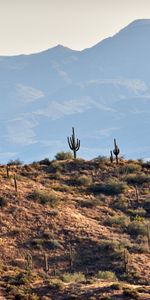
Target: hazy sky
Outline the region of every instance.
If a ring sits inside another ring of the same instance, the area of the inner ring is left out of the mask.
[[[79,50],[93,45],[106,37],[111,36],[129,23],[136,19],[143,18],[150,18],[150,0],[0,0],[0,55],[6,55],[37,52],[54,46],[60,44]]]

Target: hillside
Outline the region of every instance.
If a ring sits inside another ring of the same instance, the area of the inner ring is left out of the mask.
[[[81,159],[57,160],[50,161],[47,159],[27,165],[14,165],[12,162],[8,169],[5,164],[0,166],[0,217],[1,229],[0,238],[1,278],[0,283],[1,299],[54,300],[58,299],[121,300],[125,299],[129,300],[134,299],[144,300],[149,299],[150,291],[150,227],[149,223],[150,209],[150,165],[141,161],[129,161],[120,159],[119,165],[113,164],[104,156],[93,160],[87,161]],[[16,181],[16,191],[14,184],[14,177]]]
[[[116,135],[126,158],[149,158],[150,148],[148,137],[149,133],[150,89],[150,68],[149,64],[150,58],[150,20],[136,20],[111,37],[106,39],[88,49],[81,51],[75,51],[60,45],[42,52],[29,55],[7,56],[0,56],[0,103],[1,107],[0,114],[0,128],[1,142],[0,161],[5,164],[10,159],[22,158],[26,163],[49,156],[52,160],[55,153],[63,149],[67,150],[66,137],[69,133],[71,126],[75,127],[82,141],[81,155],[87,159],[101,155],[107,155],[111,139]]]

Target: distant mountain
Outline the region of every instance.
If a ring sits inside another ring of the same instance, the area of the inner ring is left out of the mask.
[[[126,157],[150,158],[150,141],[149,137],[150,125],[150,20],[136,20],[112,37],[106,39],[91,48],[80,51],[75,51],[60,45],[42,52],[30,55],[8,56],[0,56],[0,102],[1,106],[0,115],[0,134],[1,138],[0,149],[0,162],[6,162],[10,159],[19,158],[25,161],[37,160],[46,157],[53,158],[56,152],[69,150],[66,139],[71,133],[71,126],[75,127],[77,136],[81,139],[81,148],[78,155],[89,159],[99,155],[109,155],[109,151],[113,146],[113,138],[116,137],[122,153]]]

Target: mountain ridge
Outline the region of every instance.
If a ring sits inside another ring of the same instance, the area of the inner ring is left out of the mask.
[[[99,155],[109,155],[114,136],[118,139],[124,156],[130,157],[135,149],[134,157],[149,157],[150,146],[146,137],[148,133],[149,123],[150,76],[149,62],[150,58],[150,31],[149,20],[137,20],[120,31],[112,37],[106,39],[90,48],[80,51],[72,50],[61,45],[30,55],[21,55],[13,57],[0,57],[0,102],[2,109],[0,113],[0,121],[5,118],[10,121],[3,121],[0,131],[2,139],[0,154],[0,161],[6,161],[17,156],[26,161],[34,159],[40,159],[45,156],[53,157],[56,152],[68,149],[66,140],[73,123],[82,141],[80,155],[87,158]],[[143,147],[143,152],[138,144],[139,139]],[[136,27],[136,35],[130,28]],[[144,30],[143,21],[148,29]],[[127,107],[132,109],[129,114]],[[136,135],[137,141],[132,139]]]

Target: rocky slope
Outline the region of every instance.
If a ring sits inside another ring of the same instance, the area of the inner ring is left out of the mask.
[[[96,160],[86,161],[80,159],[74,160],[45,160],[28,165],[11,165],[8,170],[4,164],[0,166],[0,215],[1,231],[0,235],[1,279],[0,283],[1,299],[92,299],[112,299],[117,300],[130,299],[149,299],[150,289],[150,256],[149,252],[150,240],[149,216],[150,212],[150,165],[141,161],[130,161],[120,160],[119,165],[111,164],[108,159],[100,157]],[[16,189],[14,184],[16,178]]]

